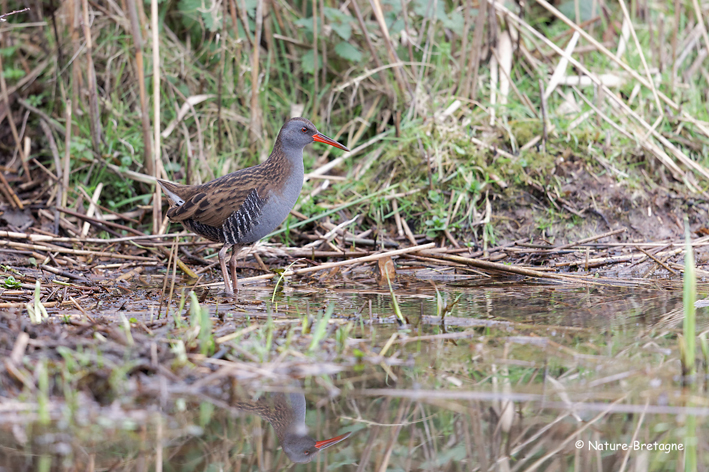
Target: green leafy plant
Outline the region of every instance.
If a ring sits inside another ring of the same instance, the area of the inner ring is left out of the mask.
[[[22,284],[21,283],[21,282],[15,279],[14,276],[9,276],[4,280],[3,285],[8,289],[13,289],[20,288]]]

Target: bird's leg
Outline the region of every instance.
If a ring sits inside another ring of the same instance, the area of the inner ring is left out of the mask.
[[[238,286],[236,272],[237,258],[241,250],[242,246],[238,245],[234,245],[232,249],[232,253],[229,264],[230,266],[233,288],[234,293],[238,293]]]
[[[226,243],[219,252],[218,254],[224,282],[226,296],[232,296],[233,294],[232,287],[226,265],[226,254],[229,249],[232,245]]]

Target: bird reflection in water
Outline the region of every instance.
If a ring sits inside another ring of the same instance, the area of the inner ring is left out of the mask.
[[[308,435],[305,419],[306,413],[306,403],[304,395],[301,391],[286,393],[267,393],[256,402],[234,401],[230,404],[233,408],[258,415],[270,423],[274,429],[284,452],[290,460],[296,463],[308,463],[316,457],[317,453],[346,439],[350,436],[350,432],[328,439],[317,441]]]

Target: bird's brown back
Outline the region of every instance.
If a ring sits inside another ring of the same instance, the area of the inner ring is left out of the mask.
[[[168,210],[167,215],[171,221],[180,222],[191,220],[207,226],[218,228],[235,212],[239,210],[251,193],[255,190],[259,199],[267,199],[271,192],[280,190],[290,173],[292,165],[282,153],[278,139],[268,160],[259,165],[239,170],[226,175],[204,184],[195,186],[188,186],[160,180],[161,185],[184,200],[182,205],[172,207]]]
[[[240,410],[256,413],[271,424],[280,440],[283,440],[294,420],[294,412],[285,395],[281,393],[277,393],[263,397],[255,402],[233,402],[232,406]]]

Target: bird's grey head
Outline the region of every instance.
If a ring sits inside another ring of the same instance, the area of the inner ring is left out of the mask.
[[[307,463],[313,460],[319,450],[316,447],[316,441],[312,438],[308,436],[302,436],[298,437],[290,437],[283,441],[282,448],[290,460],[296,463]]]
[[[340,442],[349,437],[351,433],[349,432],[333,438],[320,441],[316,441],[308,435],[287,435],[282,442],[282,448],[291,461],[298,463],[307,463],[313,460],[316,456],[318,452]]]
[[[293,152],[300,152],[307,145],[315,141],[325,143],[344,150],[349,151],[347,147],[333,140],[319,132],[313,124],[308,119],[297,117],[289,120],[282,128],[279,134],[279,138],[286,154]]]

